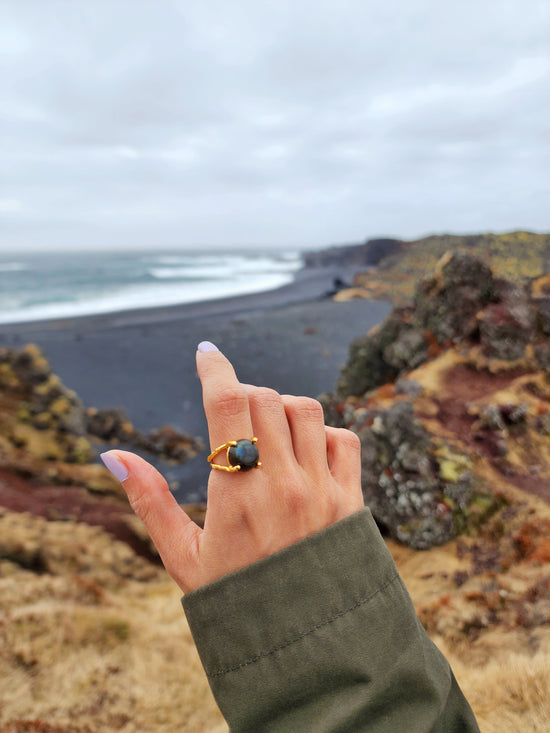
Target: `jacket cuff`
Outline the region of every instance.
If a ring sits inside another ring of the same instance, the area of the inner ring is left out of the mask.
[[[233,733],[293,733],[300,731],[355,733],[367,730],[371,733],[406,730],[410,733],[480,733],[472,713],[456,683],[446,660],[428,638],[415,615],[413,605],[369,510],[365,509],[281,551],[184,596],[183,605],[214,695]]]
[[[401,582],[392,558],[380,535],[369,509],[365,508],[317,533],[257,562],[185,595],[181,600],[206,673],[210,679],[220,677],[253,664],[301,640],[309,634],[355,610],[393,583]]]

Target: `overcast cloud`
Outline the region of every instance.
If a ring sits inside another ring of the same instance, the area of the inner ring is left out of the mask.
[[[342,0],[309,2],[297,0],[0,0],[0,249],[231,245],[288,245],[321,246],[385,234],[409,237],[435,232],[502,231],[511,229],[550,230],[550,0]]]

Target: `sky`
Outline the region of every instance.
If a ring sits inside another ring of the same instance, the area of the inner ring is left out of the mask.
[[[0,250],[175,248],[279,246],[319,247],[383,236],[414,238],[431,233],[527,230],[550,231],[550,0],[315,0],[0,0]]]

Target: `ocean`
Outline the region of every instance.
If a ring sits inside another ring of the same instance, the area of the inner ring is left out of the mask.
[[[291,282],[303,263],[301,253],[295,250],[270,251],[266,250],[241,250],[236,255],[232,251],[197,248],[196,250],[45,253],[0,253],[0,323],[7,323],[53,319],[179,304],[270,290]]]

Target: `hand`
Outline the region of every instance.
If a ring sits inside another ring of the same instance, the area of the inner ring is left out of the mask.
[[[203,390],[203,398],[212,450],[229,440],[257,437],[262,467],[230,473],[213,469],[209,478],[207,510],[204,529],[199,528],[176,503],[165,480],[156,469],[135,454],[115,449],[103,455],[106,464],[121,481],[133,509],[144,523],[169,573],[185,593],[267,556],[359,510],[364,506],[360,478],[360,441],[351,431],[324,426],[321,403],[309,398],[280,395],[274,390],[240,384],[230,363],[214,346],[205,343],[197,353],[197,367]],[[215,461],[223,462],[223,452]]]

